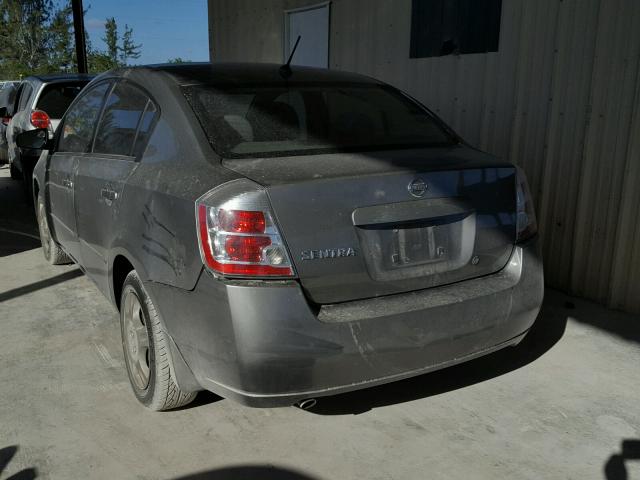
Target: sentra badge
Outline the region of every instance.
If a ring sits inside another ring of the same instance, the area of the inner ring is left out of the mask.
[[[347,247],[343,248],[333,248],[323,249],[305,250],[301,252],[301,260],[316,260],[331,259],[343,257],[351,257],[356,256],[356,250],[351,247]]]

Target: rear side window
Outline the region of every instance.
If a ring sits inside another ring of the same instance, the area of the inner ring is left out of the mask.
[[[157,117],[157,109],[151,100],[149,100],[141,120],[135,143],[133,155],[137,157],[143,154],[147,144]]]
[[[138,127],[141,127],[141,145],[145,135],[143,128],[148,132],[151,127],[153,118],[153,111],[147,110],[149,99],[141,90],[127,82],[122,82],[117,85],[109,96],[97,131],[93,153],[121,155],[135,155],[134,148]]]
[[[73,83],[57,83],[46,85],[41,93],[36,106],[36,109],[46,112],[51,119],[59,119],[63,117],[67,109],[71,103],[80,92],[87,82],[75,82]]]
[[[69,109],[65,117],[58,146],[58,151],[65,152],[76,152],[80,153],[88,151],[92,141],[95,125],[102,107],[105,95],[111,84],[106,82],[97,85],[91,88],[73,105]]]

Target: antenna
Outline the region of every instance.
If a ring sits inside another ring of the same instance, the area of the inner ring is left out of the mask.
[[[297,39],[288,59],[286,63],[280,67],[279,71],[281,76],[286,79],[292,75],[292,71],[291,70],[290,65],[299,43],[301,39],[301,35],[298,35]]]

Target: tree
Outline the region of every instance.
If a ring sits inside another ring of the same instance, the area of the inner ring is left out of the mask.
[[[77,71],[71,0],[0,0],[0,78],[16,79],[26,75],[59,72]],[[118,27],[114,17],[106,19],[104,41],[106,45],[106,51],[94,49],[85,30],[88,63],[90,72],[95,73],[125,65],[128,60],[139,58],[141,45],[136,45],[133,38],[133,29],[126,24],[121,44],[118,37]]]
[[[186,60],[180,57],[174,57],[176,58],[171,58],[167,60],[167,63],[174,64],[178,64],[189,63],[192,61],[190,60]]]
[[[50,40],[49,67],[50,71],[57,71],[70,72],[76,70],[77,66],[73,28],[73,24],[70,19],[72,16],[72,9],[69,4],[54,13],[49,29]]]
[[[14,78],[31,73],[43,73],[48,71],[49,34],[48,29],[48,22],[53,6],[51,0],[0,0],[0,71],[4,77]]]
[[[119,49],[118,44],[118,39],[117,24],[115,18],[111,17],[106,19],[105,26],[105,36],[101,39],[105,42],[107,49],[107,55],[111,62],[108,68],[114,68],[118,66],[118,53]]]
[[[141,55],[140,51],[142,44],[136,45],[133,40],[133,29],[126,24],[125,25],[125,31],[123,35],[122,42],[120,60],[123,65],[126,65],[129,58],[137,59]]]

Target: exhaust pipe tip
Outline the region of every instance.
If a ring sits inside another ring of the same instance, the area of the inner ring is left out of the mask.
[[[314,407],[317,403],[316,399],[312,398],[308,399],[305,399],[300,401],[295,404],[295,406],[303,410],[308,410]]]

